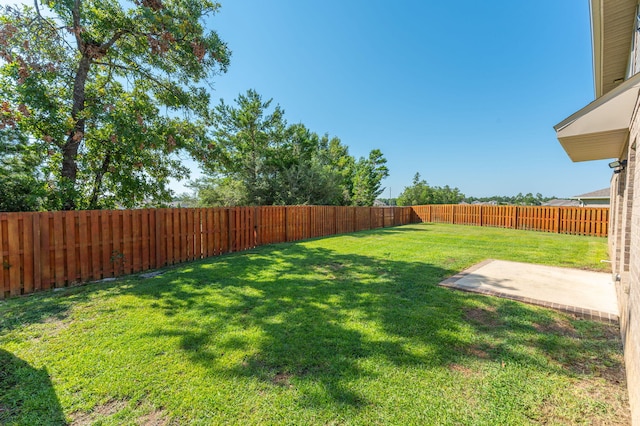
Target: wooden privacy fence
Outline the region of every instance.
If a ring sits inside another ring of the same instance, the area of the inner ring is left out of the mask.
[[[232,252],[246,250],[260,245],[292,241],[343,233],[408,224],[415,218],[410,207],[382,208],[378,207],[290,206],[205,208],[37,212],[33,213],[0,213],[0,299],[33,292],[128,274]]]
[[[421,222],[447,223],[469,225],[509,228],[578,235],[605,237],[608,235],[609,209],[600,207],[564,207],[530,206],[501,206],[479,205],[427,205],[413,207],[414,213],[419,217]]]
[[[435,222],[522,229],[584,235],[607,236],[608,209],[598,208],[532,207],[453,205],[431,205],[406,207],[270,206],[260,207],[118,210],[17,213],[0,213],[0,299],[58,287],[134,273],[227,253],[240,251],[263,245],[421,222]]]

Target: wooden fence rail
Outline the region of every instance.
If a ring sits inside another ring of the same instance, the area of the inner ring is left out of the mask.
[[[426,206],[400,207],[273,206],[257,207],[115,210],[19,213],[0,213],[0,299],[90,281],[134,273],[227,253],[246,250],[257,246],[420,222],[438,222],[482,226],[491,226],[583,235],[607,236],[608,209],[589,208],[443,205]]]

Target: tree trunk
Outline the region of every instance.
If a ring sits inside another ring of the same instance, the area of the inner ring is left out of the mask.
[[[78,66],[74,83],[73,96],[73,103],[71,115],[75,122],[74,128],[68,136],[62,152],[63,156],[62,163],[61,174],[64,184],[68,186],[64,188],[63,201],[63,210],[71,210],[76,209],[75,188],[77,173],[77,156],[80,145],[84,136],[85,122],[85,118],[78,118],[85,107],[86,83],[91,63],[91,59],[88,55],[83,54]]]
[[[98,207],[97,203],[99,195],[101,191],[102,186],[103,178],[107,171],[109,167],[111,159],[111,156],[108,152],[103,160],[101,168],[96,172],[95,178],[89,205],[89,209],[97,209]]]

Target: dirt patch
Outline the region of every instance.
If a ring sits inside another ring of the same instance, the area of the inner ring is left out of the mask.
[[[496,311],[494,307],[489,307],[485,308],[472,308],[465,310],[465,320],[476,323],[484,326],[491,327],[496,327],[504,324],[498,316]]]
[[[292,376],[293,375],[286,373],[282,372],[278,372],[271,380],[273,384],[284,387],[292,387],[290,380]]]
[[[340,263],[334,262],[332,262],[327,265],[330,269],[334,271],[338,271],[344,268],[344,265]]]
[[[466,349],[467,354],[481,359],[491,359],[490,351],[494,348],[485,345],[481,346],[477,345],[474,345]]]
[[[619,365],[608,367],[606,366],[599,370],[599,375],[610,383],[622,385],[626,384],[626,371],[624,367],[623,360],[621,360]],[[622,358],[622,355],[619,356]]]
[[[573,338],[579,337],[577,332],[571,322],[566,319],[554,319],[552,322],[544,324],[535,324],[533,325],[536,330],[542,333],[548,333],[565,336]]]
[[[52,316],[45,318],[42,322],[46,327],[46,331],[52,335],[56,335],[70,326],[71,322],[68,318],[68,314],[64,316]]]
[[[333,280],[337,278],[335,274],[343,269],[345,265],[336,262],[332,262],[327,264],[314,266],[313,268],[316,272],[326,276],[327,279]]]
[[[595,378],[577,382],[572,391],[579,395],[589,395],[593,400],[598,401],[598,412],[603,405],[607,408],[606,421],[601,420],[594,418],[598,413],[585,412],[583,418],[593,418],[591,424],[622,425],[631,425],[631,416],[629,406],[628,395],[626,391],[626,386],[613,385],[601,379]]]
[[[166,416],[163,410],[155,410],[143,416],[138,419],[137,424],[143,426],[164,426],[169,424],[167,420]]]
[[[450,364],[449,366],[449,370],[457,372],[461,374],[465,377],[469,377],[473,375],[474,371],[471,369],[465,366],[458,364]]]
[[[72,426],[83,426],[92,424],[97,420],[101,418],[108,417],[120,411],[126,406],[127,402],[119,400],[111,400],[103,404],[95,406],[92,411],[87,413],[79,412],[72,414]]]
[[[574,373],[595,378],[601,378],[613,385],[624,387],[626,382],[626,374],[624,366],[624,362],[622,354],[610,354],[606,363],[601,360],[595,359],[578,359],[562,363],[563,366]]]
[[[621,337],[620,333],[620,329],[618,325],[604,325],[603,323],[602,328],[602,332],[604,339],[609,340],[619,340]]]

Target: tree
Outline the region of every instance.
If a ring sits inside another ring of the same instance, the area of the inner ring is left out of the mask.
[[[433,187],[432,190],[433,191],[432,204],[457,204],[464,200],[465,196],[460,191],[458,188],[450,188],[447,184],[443,187]]]
[[[283,143],[286,125],[283,117],[284,113],[278,105],[269,113],[272,100],[263,101],[261,96],[254,90],[249,90],[235,99],[236,106],[228,105],[222,99],[212,112],[212,142],[200,147],[198,157],[204,170],[213,176],[224,176],[241,183],[246,193],[248,203],[257,205],[274,204],[273,194],[269,187],[273,174],[274,165],[273,152]]]
[[[370,153],[368,158],[361,157],[355,165],[355,172],[353,180],[353,190],[352,201],[353,205],[362,206],[372,206],[375,200],[385,190],[381,185],[382,180],[389,175],[388,169],[385,165],[387,161],[379,149],[373,149]]]
[[[200,187],[201,202],[219,206],[222,201],[221,195],[233,187],[243,195],[233,202],[241,200],[252,205],[337,204],[344,204],[350,197],[349,189],[352,185],[353,159],[338,138],[320,137],[302,124],[288,125],[284,117],[284,112],[278,105],[271,107],[272,99],[266,101],[254,90],[250,90],[236,98],[233,105],[228,105],[222,100],[212,113],[212,142],[202,146],[196,157],[200,159],[203,169],[210,175],[205,187]],[[203,196],[211,193],[218,194],[212,198]]]
[[[415,173],[412,183],[412,186],[404,188],[403,192],[398,197],[397,202],[399,206],[423,205],[432,204],[432,193],[431,189],[425,180],[420,179],[420,173]]]
[[[247,192],[242,182],[228,177],[223,178],[203,177],[189,183],[189,187],[194,190],[197,203],[200,207],[221,206],[227,207],[251,204],[247,202],[248,197]]]
[[[203,19],[217,12],[219,4],[204,0],[135,0],[131,2],[115,0],[49,0],[31,7],[0,7],[0,92],[3,100],[0,127],[16,129],[43,157],[39,170],[44,179],[50,182],[49,208],[73,209],[112,206],[116,203],[132,206],[148,198],[160,201],[171,198],[166,186],[169,177],[183,177],[187,170],[181,166],[174,154],[195,144],[201,145],[206,136],[202,120],[208,113],[209,95],[203,86],[216,74],[227,70],[230,52],[215,32],[206,32]]]
[[[340,192],[337,196],[335,202],[330,204],[341,205],[351,205],[353,194],[355,169],[356,163],[354,157],[349,154],[348,147],[342,143],[340,139],[336,137],[329,139],[326,134],[322,140],[323,149],[321,154],[326,158],[322,161],[338,174],[338,187]]]
[[[524,195],[520,193],[515,196],[502,196],[480,197],[466,197],[465,200],[470,203],[475,201],[486,202],[493,201],[502,205],[540,205],[544,202],[558,198],[554,196],[548,197],[538,193],[534,196],[530,193]]]
[[[36,211],[41,209],[45,203],[46,193],[46,187],[39,178],[37,168],[40,160],[37,154],[25,141],[20,139],[20,135],[8,129],[2,129],[0,133],[0,211]]]
[[[420,179],[420,174],[416,173],[413,179],[412,186],[405,188],[398,198],[398,205],[405,206],[416,205],[439,204],[459,204],[464,198],[464,194],[461,193],[458,188],[450,188],[447,184],[443,187],[430,187],[425,180]]]

